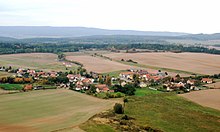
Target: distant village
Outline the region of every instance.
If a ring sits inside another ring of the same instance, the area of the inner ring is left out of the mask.
[[[213,79],[216,77],[220,77],[220,75],[214,76],[200,76],[182,77],[177,74],[175,77],[171,77],[168,73],[160,70],[154,73],[152,73],[142,69],[130,69],[120,72],[118,76],[114,76],[104,75],[93,72],[87,72],[85,68],[79,67],[76,71],[64,72],[66,73],[53,71],[47,72],[41,70],[25,69],[24,68],[14,69],[10,66],[8,67],[0,66],[0,72],[4,72],[15,73],[11,76],[5,77],[0,77],[0,83],[19,84],[25,84],[23,90],[24,91],[45,89],[44,86],[49,85],[55,86],[55,88],[62,88],[69,89],[77,91],[84,92],[91,94],[104,93],[108,93],[121,92],[126,94],[129,90],[133,91],[129,93],[130,95],[134,94],[135,88],[145,88],[147,87],[152,90],[158,90],[166,92],[176,91],[180,93],[189,92],[195,90],[201,90],[203,84],[209,84],[214,83]],[[131,88],[126,88],[127,87],[133,87]],[[69,65],[68,63],[64,65]]]

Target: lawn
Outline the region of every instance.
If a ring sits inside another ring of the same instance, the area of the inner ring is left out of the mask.
[[[189,101],[181,97],[180,97],[173,93],[159,93],[156,91],[151,91],[142,89],[136,91],[136,96],[130,96],[128,99],[128,103],[126,103],[125,114],[136,119],[132,120],[137,126],[150,127],[150,128],[167,132],[207,132],[213,131],[220,132],[220,111],[205,107],[199,105]],[[116,131],[119,130],[114,123],[107,123],[102,126],[98,126],[101,124],[92,119],[81,125],[81,128],[85,127],[84,130],[88,131],[92,130],[93,131],[98,131],[104,127],[108,127],[111,131],[110,127]],[[114,118],[121,120],[122,115],[118,115]],[[143,92],[145,95],[147,96],[143,96]],[[130,127],[129,125],[126,127]]]
[[[24,85],[20,84],[0,84],[0,88],[1,88],[5,90],[22,90]]]
[[[148,88],[138,88],[137,90],[136,88],[135,95],[138,96],[144,96],[153,94],[157,94],[162,93],[160,91],[152,90]]]
[[[50,131],[71,128],[80,124],[84,122],[88,119],[95,114],[104,110],[113,107],[114,101],[107,100],[103,100],[90,96],[69,90],[40,90],[38,91],[34,91],[22,93],[2,95],[0,95],[1,100],[0,101],[0,131],[4,131],[8,130],[13,131]]]

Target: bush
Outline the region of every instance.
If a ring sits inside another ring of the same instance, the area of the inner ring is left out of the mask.
[[[123,114],[124,112],[124,110],[122,104],[116,103],[114,106],[114,112],[118,114]]]

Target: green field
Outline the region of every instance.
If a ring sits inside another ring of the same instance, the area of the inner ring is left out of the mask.
[[[114,101],[107,100],[103,100],[69,90],[40,90],[38,91],[34,91],[21,93],[2,95],[0,95],[1,100],[0,101],[0,131],[18,131],[16,130],[25,131],[48,131],[72,128],[87,120],[93,115],[103,110],[108,109],[112,107],[114,103]]]
[[[213,131],[220,132],[220,111],[209,108],[206,108],[180,97],[173,93],[158,93],[157,91],[153,92],[148,90],[147,91],[137,90],[136,93],[137,96],[132,96],[128,98],[128,103],[126,103],[125,114],[131,117],[135,118],[134,123],[139,126],[151,127],[151,128],[168,132],[208,132]],[[93,120],[89,120],[80,127],[87,131],[103,131],[103,128],[108,128],[111,132],[111,129],[118,130],[115,124],[101,124]],[[118,115],[113,118],[121,119],[122,115]],[[143,97],[143,93],[147,95]],[[129,127],[131,126],[126,126]]]
[[[148,88],[138,88],[137,90],[136,88],[135,95],[138,96],[144,96],[149,95],[162,93],[159,91],[152,90]]]
[[[22,90],[24,85],[20,84],[0,84],[0,88],[1,88],[5,90]]]

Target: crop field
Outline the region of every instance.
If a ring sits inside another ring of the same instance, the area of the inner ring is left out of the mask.
[[[168,69],[180,70],[194,73],[203,74],[209,74],[207,75],[213,74],[220,73],[220,57],[219,55],[215,55],[199,53],[173,53],[168,52],[164,53],[117,53],[105,54],[105,56],[107,56],[111,58],[119,61],[122,59],[126,60],[131,59],[134,61],[138,62],[140,64],[153,67],[170,68]]]
[[[47,71],[53,71],[51,70],[58,71],[65,71],[66,69],[66,68],[61,62],[57,61],[57,56],[56,54],[46,53],[28,53],[26,54],[16,54],[4,55],[0,55],[0,66],[11,66],[17,68],[24,68],[37,69]]]
[[[0,131],[5,131],[3,132],[12,131],[20,132],[27,131],[46,131],[61,130],[65,130],[65,128],[72,128],[76,127],[87,120],[92,116],[97,113],[112,107],[115,101],[107,100],[103,100],[96,98],[83,94],[68,90],[41,90],[36,91],[21,93],[2,95],[0,95],[1,100],[0,101]]]
[[[219,89],[220,89],[220,82],[217,82],[215,83],[203,85],[208,87],[210,88]]]
[[[0,71],[0,77],[5,77],[10,76],[15,74],[12,73],[4,72]]]
[[[214,108],[220,110],[220,89],[210,89],[208,90],[204,90],[192,92],[185,94],[183,94],[179,95],[190,100],[199,104],[203,106]]]
[[[103,73],[115,71],[124,70],[132,68],[134,66],[131,66],[123,64],[113,61],[112,61],[105,59],[97,57],[93,57],[88,55],[82,55],[80,56],[67,56],[66,59],[79,62],[82,63],[87,70],[90,71],[101,73]]]

